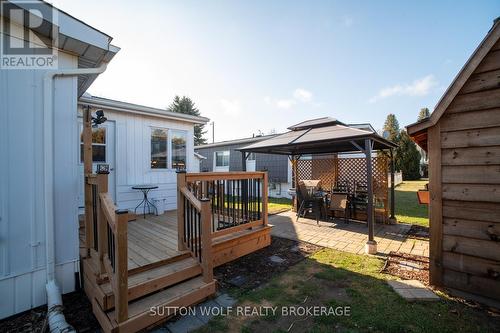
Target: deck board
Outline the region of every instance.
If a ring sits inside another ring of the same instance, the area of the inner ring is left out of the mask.
[[[147,215],[145,219],[140,214],[136,220],[128,222],[128,269],[130,270],[149,265],[175,257],[182,254],[182,252],[177,251],[177,212],[174,210],[159,216]],[[79,231],[80,244],[80,248],[85,248],[85,231],[83,226]]]

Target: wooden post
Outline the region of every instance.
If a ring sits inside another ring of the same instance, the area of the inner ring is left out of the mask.
[[[429,268],[430,272],[430,284],[438,286],[442,285],[442,239],[443,235],[442,212],[442,186],[441,163],[441,140],[440,125],[438,124],[428,129],[429,186],[430,201],[429,206],[429,220],[430,226],[429,231],[430,235],[429,254],[430,264]]]
[[[298,165],[298,159],[294,156],[292,156],[292,161],[291,159],[292,165],[292,173],[293,185],[297,193],[298,189],[299,191],[298,184],[298,175],[297,171]],[[298,209],[297,195],[296,193],[293,197],[293,210],[295,213]]]
[[[98,240],[98,246],[99,274],[105,274],[104,259],[104,255],[108,253],[108,238],[107,231],[108,233],[107,223],[101,206],[101,202],[99,194],[108,192],[108,174],[97,174],[97,181],[98,197],[96,204],[97,204]]]
[[[397,221],[395,215],[395,179],[394,175],[395,169],[393,151],[391,147],[390,152],[390,168],[391,178],[390,182],[391,188],[390,194],[391,196],[390,200],[391,200],[390,212],[390,216],[389,218],[391,223],[396,223]]]
[[[182,188],[186,186],[186,171],[180,169],[177,173],[177,218],[178,240],[178,251],[182,251],[186,250],[186,245],[185,247],[183,236],[184,238],[184,216],[185,212],[184,201],[184,197],[180,190]]]
[[[334,184],[331,185],[335,185],[338,184],[339,178],[339,160],[338,153],[335,153],[334,156]]]
[[[268,222],[268,173],[264,172],[262,188],[262,204],[263,224],[265,226],[267,226]]]
[[[83,138],[84,180],[84,184],[85,222],[85,244],[88,257],[90,254],[90,249],[92,246],[92,238],[93,232],[92,219],[93,221],[92,212],[92,187],[89,183],[88,177],[92,174],[92,123],[90,107],[87,106],[83,112],[83,130],[82,134]]]
[[[374,238],[374,207],[373,203],[374,199],[373,191],[372,162],[372,142],[370,139],[366,139],[364,152],[365,152],[367,172],[367,189],[368,195],[367,212],[368,234],[368,242],[366,243],[365,252],[369,254],[375,254],[377,251],[377,244]]]
[[[213,268],[212,245],[212,221],[211,206],[210,201],[207,197],[201,200],[201,222],[202,254],[202,267],[203,281],[206,283],[211,283],[213,280]]]
[[[242,162],[242,171],[247,171],[246,168],[247,153],[245,152],[241,152]]]
[[[128,211],[124,210],[116,210],[116,227],[115,256],[116,260],[115,265],[115,273],[116,279],[115,284],[117,289],[115,296],[115,304],[118,322],[122,322],[128,320],[128,252],[127,233],[129,216],[128,218]]]

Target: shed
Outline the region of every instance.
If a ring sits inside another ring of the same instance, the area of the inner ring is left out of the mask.
[[[429,159],[430,223],[430,280],[433,285],[442,286],[499,301],[500,297],[500,84],[500,20],[496,19],[491,29],[456,77],[436,106],[430,117],[422,121],[407,126],[408,133],[416,143],[428,152]]]

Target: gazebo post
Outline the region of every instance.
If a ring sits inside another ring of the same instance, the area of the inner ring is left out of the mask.
[[[241,152],[242,162],[242,171],[247,171],[246,168],[247,153],[244,151]]]
[[[394,176],[395,170],[394,157],[393,153],[393,149],[391,147],[390,152],[390,165],[391,181],[390,179],[391,185],[391,191],[390,195],[391,195],[390,215],[389,219],[390,223],[396,223],[397,221],[396,217],[395,216],[395,174]]]
[[[368,234],[368,240],[365,247],[365,253],[370,254],[377,254],[377,244],[374,238],[374,208],[373,201],[374,203],[373,188],[372,165],[372,139],[365,139],[365,148],[364,150],[366,158],[367,176],[367,187],[368,197],[367,212]]]

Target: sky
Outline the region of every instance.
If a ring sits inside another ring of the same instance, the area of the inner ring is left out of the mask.
[[[55,0],[52,4],[113,37],[113,44],[121,48],[106,70],[88,90],[89,94],[165,109],[176,95],[188,96],[195,102],[201,113],[215,123],[215,141],[250,137],[254,134],[286,131],[287,127],[304,120],[329,116],[346,123],[370,123],[377,129],[381,129],[387,115],[394,112],[402,127],[416,121],[420,108],[427,107],[432,110],[448,86],[491,27],[494,19],[500,15],[500,0],[452,1],[309,1],[295,0],[199,1],[187,0],[149,1]],[[206,126],[208,141],[212,141],[212,126]]]

